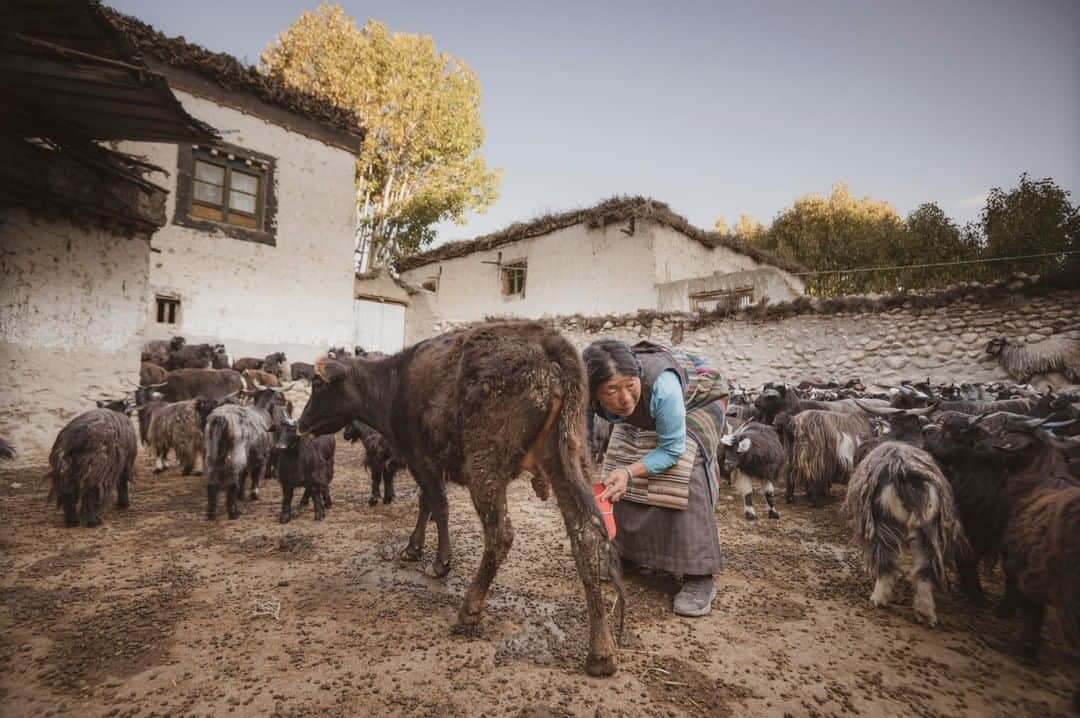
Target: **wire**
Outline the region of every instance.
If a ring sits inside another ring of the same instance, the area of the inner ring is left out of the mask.
[[[1055,256],[1066,256],[1080,254],[1080,250],[1067,250],[1063,251],[1004,257],[976,259],[934,263],[856,268],[833,270],[819,270],[790,273],[796,276],[839,274],[862,272],[885,271],[967,265],[985,263],[1022,260]]]

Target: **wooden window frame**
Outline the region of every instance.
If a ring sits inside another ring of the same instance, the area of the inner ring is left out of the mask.
[[[176,199],[173,224],[214,234],[222,234],[232,238],[275,246],[277,205],[276,188],[276,160],[268,155],[225,143],[216,143],[212,145],[179,145]],[[201,162],[221,168],[225,171],[222,188],[222,206],[195,198],[196,162]],[[254,176],[258,182],[255,215],[228,206],[233,171]],[[256,226],[252,227],[227,221],[230,214],[252,220]],[[204,216],[211,211],[221,212],[221,218]]]
[[[503,297],[508,299],[521,298],[525,297],[527,282],[527,259],[520,259],[500,265],[500,283],[501,293]],[[512,276],[520,276],[520,286],[517,291],[513,290],[515,282]]]
[[[706,291],[690,294],[691,306],[694,311],[709,310],[722,307],[732,310],[747,308],[754,304],[754,287],[743,287],[738,289]],[[703,305],[715,302],[714,307],[706,309]]]
[[[198,178],[197,170],[192,172],[192,205],[208,208],[222,212],[222,219],[218,220],[213,218],[200,216],[201,218],[254,230],[261,231],[265,189],[265,180],[266,172],[261,167],[248,169],[249,165],[241,160],[231,160],[225,157],[200,150],[193,154],[193,170],[201,163],[221,168],[224,174],[222,185],[212,185],[221,187],[222,197],[222,204],[218,205],[198,198],[194,190],[195,183],[212,184]],[[231,207],[230,195],[233,190],[248,196],[253,196],[255,200],[255,213],[250,213]],[[233,189],[232,182],[233,173],[243,174],[254,178],[257,184],[255,194]],[[229,216],[233,214],[248,218],[253,222],[254,226],[231,221]]]
[[[176,326],[180,324],[181,301],[179,297],[159,294],[155,294],[155,320],[157,324],[162,324],[172,326]]]

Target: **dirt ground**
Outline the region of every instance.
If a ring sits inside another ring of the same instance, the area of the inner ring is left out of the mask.
[[[1078,678],[1048,622],[1048,640],[1039,665],[1024,665],[1010,651],[1017,627],[947,595],[937,598],[942,627],[927,630],[913,620],[910,588],[903,584],[899,605],[876,611],[867,603],[872,583],[860,571],[835,508],[783,507],[780,521],[745,522],[736,503],[724,496],[716,514],[727,563],[710,617],[683,620],[669,611],[676,580],[652,572],[629,578],[626,642],[615,678],[595,680],[584,675],[586,619],[580,588],[556,505],[538,501],[526,480],[514,482],[509,503],[517,540],[492,590],[481,635],[465,637],[450,632],[458,604],[480,558],[480,526],[463,489],[450,490],[455,565],[443,581],[395,558],[415,520],[416,489],[408,475],[399,476],[397,503],[368,508],[369,485],[359,448],[339,443],[333,507],[323,523],[315,523],[310,509],[285,527],[276,523],[280,489],[271,481],[238,521],[205,521],[203,480],[169,471],[155,477],[144,454],[129,511],[109,510],[102,528],[64,529],[60,512],[46,504],[42,470],[0,470],[0,711],[3,716],[178,716],[183,715],[386,716],[1046,716],[1067,715],[1071,686]],[[987,577],[997,593],[1001,576]]]

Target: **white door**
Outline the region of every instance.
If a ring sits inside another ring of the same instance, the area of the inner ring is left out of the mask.
[[[368,351],[377,351],[389,354],[397,352],[404,348],[405,326],[405,307],[398,304],[357,299],[354,304],[355,344]]]

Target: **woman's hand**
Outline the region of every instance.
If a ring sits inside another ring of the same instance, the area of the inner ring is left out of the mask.
[[[617,502],[624,496],[628,489],[629,478],[627,469],[619,467],[613,470],[606,475],[602,482],[606,487],[599,498],[613,502]]]

